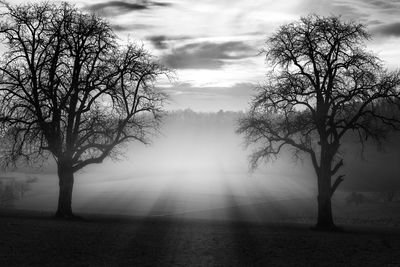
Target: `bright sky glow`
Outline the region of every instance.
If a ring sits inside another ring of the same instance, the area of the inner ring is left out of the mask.
[[[95,12],[105,17],[111,22],[122,41],[131,40],[143,44],[165,64],[175,70],[177,81],[160,80],[159,86],[168,89],[172,97],[169,109],[191,108],[200,111],[217,111],[221,109],[234,110],[246,110],[252,94],[251,88],[263,81],[266,68],[263,56],[258,53],[262,48],[265,40],[278,26],[298,19],[302,16],[312,13],[323,15],[340,15],[345,19],[350,19],[366,24],[373,37],[367,47],[379,55],[390,69],[397,69],[400,61],[400,51],[398,47],[400,39],[400,24],[398,20],[400,13],[400,2],[395,0],[380,1],[370,0],[299,0],[279,1],[263,0],[259,1],[203,0],[119,0],[115,1],[97,0],[69,0],[83,10]],[[237,85],[243,85],[243,94],[237,94]],[[26,1],[18,0],[11,0],[10,3],[21,3]],[[198,91],[203,87],[207,97]],[[219,90],[218,87],[233,90]]]

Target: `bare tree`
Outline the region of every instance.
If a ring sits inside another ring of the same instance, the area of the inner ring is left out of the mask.
[[[6,141],[3,150],[7,162],[15,162],[23,158],[29,160],[52,155],[57,162],[60,191],[56,216],[67,218],[74,217],[71,207],[72,192],[75,172],[92,163],[101,163],[106,157],[115,156],[122,144],[132,140],[147,142],[149,133],[158,126],[165,94],[155,89],[154,82],[159,75],[166,74],[167,70],[157,63],[142,47],[132,44],[120,45],[108,22],[93,14],[87,14],[66,3],[58,4],[41,3],[12,6],[6,3],[0,26],[0,33],[8,50],[3,56],[0,67],[1,112],[3,124],[2,133]]]
[[[261,86],[253,101],[248,115],[239,121],[238,133],[244,134],[248,144],[255,144],[256,148],[250,160],[254,168],[260,159],[274,158],[286,147],[293,149],[294,156],[309,155],[317,176],[318,190],[318,214],[317,229],[336,229],[332,218],[331,197],[343,179],[343,174],[332,181],[333,176],[337,175],[343,164],[340,151],[341,141],[345,135],[351,132],[358,134],[362,146],[369,136],[378,141],[384,137],[388,128],[399,129],[399,118],[393,115],[380,112],[382,105],[398,104],[400,79],[398,73],[385,70],[377,57],[366,51],[364,43],[369,37],[364,25],[351,22],[346,22],[335,16],[325,17],[310,15],[292,23],[282,26],[267,39],[265,53],[267,62],[272,69],[268,74],[266,84]]]

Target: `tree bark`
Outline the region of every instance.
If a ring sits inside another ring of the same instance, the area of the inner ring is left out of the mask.
[[[73,189],[74,177],[72,168],[72,164],[69,163],[69,161],[60,161],[58,164],[59,188],[59,192],[58,207],[55,216],[59,218],[73,218],[74,216],[72,212],[72,193]]]
[[[331,175],[331,169],[330,171],[331,163],[329,158],[322,155],[321,160],[321,167],[318,176],[318,214],[317,223],[314,229],[318,230],[333,231],[337,229],[333,221],[331,201],[332,194]]]
[[[330,183],[330,176],[329,178],[325,177],[319,177],[318,180],[319,187],[318,198],[318,218],[317,220],[316,229],[321,230],[332,230],[336,229],[336,227],[333,221],[331,202]]]

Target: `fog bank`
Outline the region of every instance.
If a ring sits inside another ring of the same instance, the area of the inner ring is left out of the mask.
[[[268,205],[277,201],[290,201],[300,199],[314,203],[316,196],[316,178],[307,157],[301,162],[294,163],[289,154],[285,154],[274,162],[263,164],[253,172],[249,171],[248,156],[251,151],[245,149],[242,137],[235,134],[236,120],[244,114],[233,112],[201,113],[186,110],[173,112],[166,117],[160,134],[153,138],[152,144],[147,146],[137,143],[128,144],[125,149],[125,157],[118,161],[107,160],[101,164],[92,165],[76,174],[73,198],[73,208],[76,212],[113,214],[161,216],[186,213],[199,214],[205,211],[226,209],[233,206],[241,206],[248,210],[258,205]],[[377,152],[374,147],[368,147],[365,156],[368,161],[363,161],[355,145],[350,141],[343,145],[345,156],[345,167],[346,179],[338,190],[345,191],[378,191],[388,187],[399,187],[400,183],[398,177],[399,171],[399,142],[395,141],[384,153]],[[15,202],[15,208],[53,211],[56,207],[58,194],[58,183],[54,165],[50,163],[42,172],[21,170],[6,174],[20,179],[34,175],[39,177],[23,198]]]

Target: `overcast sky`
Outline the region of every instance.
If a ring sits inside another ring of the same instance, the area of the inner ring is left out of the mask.
[[[251,98],[252,88],[264,79],[265,65],[263,56],[258,53],[263,46],[266,37],[276,30],[278,26],[298,19],[302,16],[312,13],[323,15],[342,15],[344,19],[352,19],[366,24],[373,37],[367,47],[376,53],[392,70],[400,65],[400,0],[287,0],[283,1],[265,0],[250,1],[230,0],[129,0],[112,1],[98,0],[69,0],[85,10],[95,12],[107,17],[122,40],[129,39],[143,44],[167,66],[176,70],[177,80],[171,83],[163,82],[158,85],[171,95],[170,109],[190,108],[198,111],[245,110]],[[20,0],[13,0],[10,2],[24,2]]]

